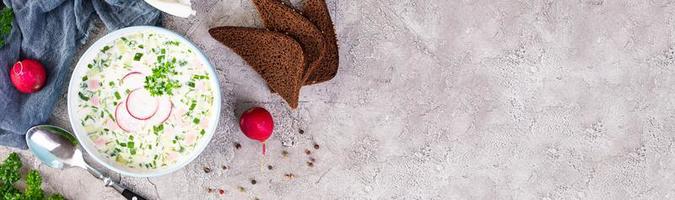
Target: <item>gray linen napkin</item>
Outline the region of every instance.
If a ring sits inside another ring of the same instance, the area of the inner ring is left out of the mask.
[[[79,47],[85,40],[93,17],[98,16],[109,30],[113,30],[134,25],[155,25],[159,22],[160,12],[141,0],[4,0],[5,5],[14,9],[15,19],[11,33],[6,39],[6,45],[0,49],[0,145],[25,149],[27,148],[24,137],[25,131],[32,126],[46,122],[52,113],[56,102],[61,96],[67,74],[71,73],[70,66],[75,63],[74,55]],[[39,60],[47,70],[47,83],[41,91],[31,94],[23,94],[18,92],[11,83],[9,76],[9,70],[16,61],[25,58]]]

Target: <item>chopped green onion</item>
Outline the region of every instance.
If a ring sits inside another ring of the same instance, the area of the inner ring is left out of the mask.
[[[141,53],[137,53],[135,54],[133,59],[135,60],[133,61],[140,61],[141,57],[142,59],[143,54]]]
[[[191,105],[190,106],[189,110],[191,111],[195,109],[194,108],[196,107],[196,102],[197,101],[193,100]]]
[[[90,100],[89,99],[89,97],[85,96],[82,92],[78,92],[79,97],[83,100],[86,101]]]

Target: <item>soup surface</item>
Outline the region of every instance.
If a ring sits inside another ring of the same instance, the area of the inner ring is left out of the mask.
[[[80,123],[99,152],[107,157],[126,167],[138,169],[155,169],[170,166],[186,156],[192,151],[206,133],[210,120],[214,97],[206,66],[192,50],[189,46],[177,40],[173,40],[165,35],[150,31],[126,35],[104,46],[87,66],[87,72],[81,77],[78,92],[77,109]]]

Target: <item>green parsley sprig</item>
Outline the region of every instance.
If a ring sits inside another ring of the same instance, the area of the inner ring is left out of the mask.
[[[32,169],[26,176],[26,181],[25,179],[26,186],[23,193],[13,186],[21,177],[20,171],[22,164],[17,153],[11,153],[0,166],[0,199],[5,200],[65,200],[60,194],[56,194],[46,197],[43,190],[41,188],[42,178],[38,171]]]
[[[1,10],[0,11],[0,46],[4,46],[5,44],[5,37],[10,34],[12,27],[12,23],[14,19],[14,15],[12,9],[8,7],[5,8]]]

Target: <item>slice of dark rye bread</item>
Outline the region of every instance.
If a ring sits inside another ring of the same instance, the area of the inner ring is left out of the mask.
[[[215,39],[231,49],[245,60],[267,83],[270,88],[278,93],[288,104],[293,109],[297,108],[298,104],[300,87],[302,86],[302,75],[305,62],[301,45],[290,37],[281,33],[256,28],[236,27],[217,27],[209,30],[210,35]]]
[[[325,54],[326,50],[325,44],[323,40],[323,35],[315,25],[296,11],[279,0],[253,0],[255,5],[266,28],[270,30],[285,33],[298,41],[302,47],[305,57],[305,65],[303,73],[302,83],[308,80],[309,76],[321,65],[321,61]]]
[[[339,61],[339,57],[337,41],[334,25],[327,7],[325,0],[306,0],[303,6],[302,12],[304,16],[316,26],[322,33],[325,45],[326,45],[326,52],[320,64],[303,84],[308,85],[324,82],[329,80],[336,76],[338,69]]]

